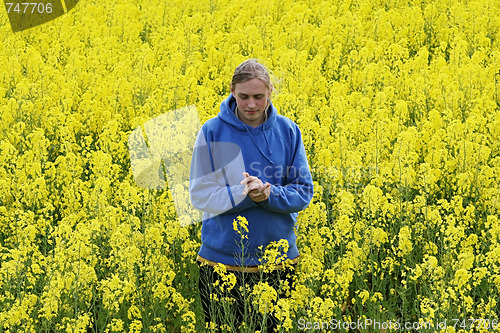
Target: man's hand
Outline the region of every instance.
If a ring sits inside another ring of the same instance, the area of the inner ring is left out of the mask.
[[[271,184],[267,182],[264,185],[260,179],[254,176],[250,176],[247,172],[243,172],[243,176],[245,177],[241,182],[245,187],[243,193],[247,195],[255,202],[261,202],[267,200],[270,194],[271,188]]]

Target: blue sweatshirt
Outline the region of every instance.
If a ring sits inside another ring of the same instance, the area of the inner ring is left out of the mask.
[[[190,199],[194,206],[204,212],[201,234],[202,244],[198,254],[205,259],[228,265],[246,266],[259,265],[262,252],[259,247],[265,248],[270,242],[286,239],[290,245],[285,258],[293,259],[299,255],[296,243],[295,226],[298,212],[307,207],[313,197],[313,183],[300,131],[297,125],[289,119],[278,114],[276,108],[271,104],[267,112],[267,120],[261,125],[255,128],[245,124],[235,116],[236,101],[232,94],[222,102],[218,116],[207,121],[199,131],[192,159],[190,181]],[[265,201],[257,203],[243,193],[244,186],[240,184],[245,171],[251,175],[271,184],[271,194]],[[233,228],[233,220],[240,215],[247,219],[249,232],[244,244],[243,257],[240,243],[240,236]]]

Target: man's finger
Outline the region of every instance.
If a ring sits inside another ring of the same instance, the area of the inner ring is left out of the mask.
[[[263,186],[255,182],[251,182],[250,184],[246,184],[244,189],[243,194],[248,194],[249,192],[258,190]]]
[[[245,178],[239,183],[245,185],[258,179],[258,178],[253,176],[249,176]]]
[[[253,182],[249,184],[248,183],[248,187],[249,191],[255,190],[259,190],[264,186],[258,182]]]

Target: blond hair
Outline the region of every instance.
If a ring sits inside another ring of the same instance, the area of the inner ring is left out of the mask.
[[[235,70],[231,82],[231,86],[234,90],[236,84],[243,83],[252,79],[257,78],[263,81],[266,85],[270,92],[274,89],[271,81],[269,72],[266,67],[255,59],[248,59],[241,63]]]

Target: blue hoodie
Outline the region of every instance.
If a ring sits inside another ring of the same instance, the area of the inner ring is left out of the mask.
[[[247,125],[235,116],[236,101],[232,94],[222,102],[218,116],[207,121],[199,132],[192,159],[190,179],[190,198],[194,206],[204,212],[201,234],[202,244],[198,255],[207,260],[228,265],[245,266],[259,265],[262,252],[259,248],[264,248],[271,242],[286,239],[290,245],[285,257],[291,259],[299,256],[296,241],[295,228],[298,212],[307,207],[313,197],[313,183],[300,131],[297,125],[289,119],[278,114],[276,108],[271,104],[267,112],[267,120],[261,125],[255,128]],[[262,180],[271,184],[271,194],[265,201],[257,203],[243,193],[244,186],[240,184],[244,171]],[[233,229],[233,222],[240,215],[247,219],[249,232],[242,251],[240,235]]]

